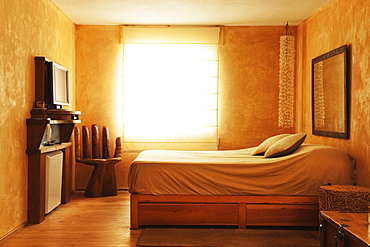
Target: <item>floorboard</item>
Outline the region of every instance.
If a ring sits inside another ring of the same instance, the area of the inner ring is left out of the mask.
[[[0,243],[0,247],[25,247],[38,246],[42,247],[46,246],[51,247],[65,246],[114,247],[118,247],[135,246],[137,239],[142,230],[130,230],[129,192],[123,191],[119,191],[118,196],[94,198],[85,197],[83,191],[77,191],[72,194],[71,201],[67,204],[61,205],[49,214],[41,224],[27,225],[19,231],[13,234]]]
[[[49,214],[41,224],[27,225],[4,240],[0,242],[1,247],[63,247],[69,246],[82,247],[118,247],[135,246],[138,238],[142,230],[130,230],[130,197],[128,191],[119,191],[118,196],[94,198],[84,197],[84,191],[77,191],[72,194],[71,201],[67,204],[61,205]]]

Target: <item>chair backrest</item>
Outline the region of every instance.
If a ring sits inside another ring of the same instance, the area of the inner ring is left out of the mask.
[[[75,145],[75,150],[76,160],[87,159],[110,159],[109,134],[108,127],[104,126],[102,128],[102,141],[100,142],[100,139],[98,127],[96,124],[92,124],[91,130],[92,134],[91,143],[90,147],[90,135],[89,130],[86,126],[82,126],[82,151],[81,148],[81,138],[80,129],[76,126],[74,127]],[[122,155],[121,142],[121,138],[117,136],[115,144],[116,144],[114,155],[114,158],[123,156]],[[102,144],[102,151],[100,148],[100,143]]]

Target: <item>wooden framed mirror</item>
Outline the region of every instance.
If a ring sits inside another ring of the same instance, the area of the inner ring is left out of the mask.
[[[345,45],[340,47],[315,58],[312,61],[312,133],[315,135],[345,139],[349,139],[349,85],[348,60],[347,62],[348,50],[347,45]]]

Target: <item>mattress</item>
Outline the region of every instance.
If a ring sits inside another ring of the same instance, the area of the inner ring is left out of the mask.
[[[293,196],[298,195],[318,195],[320,186],[327,184],[354,185],[356,176],[354,160],[349,154],[333,147],[309,144],[304,144],[293,153],[286,156],[275,158],[267,158],[251,155],[256,147],[235,150],[221,151],[183,151],[153,150],[141,152],[131,165],[129,172],[129,192],[138,194],[159,195],[285,195]]]

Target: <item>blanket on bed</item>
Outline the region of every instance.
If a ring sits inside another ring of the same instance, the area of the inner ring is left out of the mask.
[[[255,147],[243,149],[226,151],[165,151],[161,150],[141,152],[131,165],[129,173],[129,189],[131,193],[156,195],[290,195],[318,195],[319,187],[325,184],[355,184],[355,167],[353,158],[345,152],[333,147],[309,144],[304,144],[293,153],[286,156],[275,158],[265,158],[261,156],[252,156]]]

